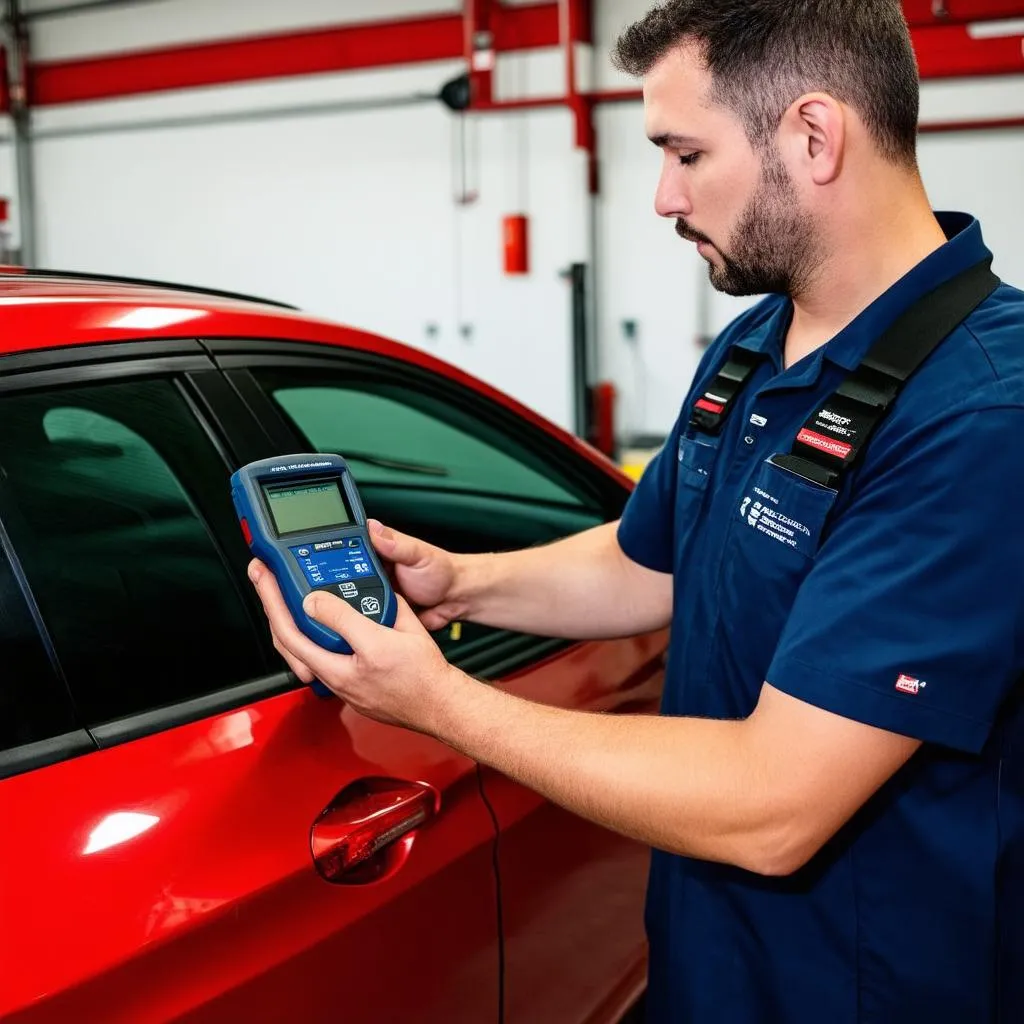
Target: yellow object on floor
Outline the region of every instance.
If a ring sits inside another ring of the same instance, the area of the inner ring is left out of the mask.
[[[651,459],[656,455],[659,449],[655,448],[646,448],[642,449],[624,449],[620,456],[620,466],[625,473],[637,482],[639,480]]]

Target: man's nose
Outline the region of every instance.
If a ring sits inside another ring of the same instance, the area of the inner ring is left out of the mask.
[[[692,215],[693,210],[688,191],[680,173],[681,168],[672,157],[667,157],[663,166],[655,197],[655,211],[660,216],[670,218],[685,218]]]

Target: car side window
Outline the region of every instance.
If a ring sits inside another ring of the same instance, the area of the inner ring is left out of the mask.
[[[426,476],[441,489],[502,495],[515,494],[527,499],[580,504],[577,497],[539,470],[526,464],[513,453],[513,438],[488,438],[483,426],[465,411],[449,408],[430,396],[381,388],[372,391],[349,386],[298,386],[273,387],[273,397],[318,451],[341,451],[352,465],[353,474],[363,483],[383,482],[421,484]]]
[[[6,539],[0,530],[0,656],[3,666],[0,675],[0,752],[69,733],[77,727],[66,690],[58,678],[26,601]]]
[[[398,529],[452,551],[479,552],[518,549],[550,541],[594,526],[608,518],[574,481],[516,435],[516,421],[497,422],[480,413],[477,399],[391,379],[282,370],[253,372],[255,378],[311,450],[338,453],[347,459],[369,514]],[[492,678],[545,652],[538,638],[468,623],[458,623],[434,636],[450,661],[475,674]]]
[[[235,525],[230,510],[227,466],[176,386],[169,380],[144,380],[6,396],[0,404],[0,464],[4,472],[4,506],[10,517],[14,544],[83,722],[92,726],[207,694],[259,676],[265,668],[256,628],[218,538]]]

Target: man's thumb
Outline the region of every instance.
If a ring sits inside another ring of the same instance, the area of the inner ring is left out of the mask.
[[[376,630],[382,627],[350,606],[347,602],[340,598],[320,591],[315,591],[305,596],[303,607],[306,614],[342,637],[355,652],[372,641]]]

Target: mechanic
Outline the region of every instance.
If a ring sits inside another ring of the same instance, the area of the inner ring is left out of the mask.
[[[793,472],[780,461],[800,435],[842,452],[851,418],[828,403],[890,325],[918,299],[989,256],[977,221],[966,215],[933,215],[915,162],[919,85],[909,32],[897,0],[669,0],[624,32],[614,52],[618,66],[643,79],[647,134],[664,155],[655,209],[700,249],[715,287],[732,295],[770,294],[711,344],[667,444],[647,469],[620,521],[548,546],[502,555],[457,555],[374,523],[373,541],[406,598],[394,631],[379,627],[328,594],[310,595],[309,613],[350,640],[353,656],[328,655],[296,630],[270,574],[257,562],[250,567],[279,649],[300,679],[319,678],[363,714],[430,734],[571,810],[654,847],[647,903],[650,1021],[695,1024],[1023,1021],[1024,1015],[1024,477],[1019,452],[1024,430],[1024,294],[1002,284],[947,336],[902,388],[853,467],[834,487]],[[575,638],[620,637],[672,625],[662,717],[594,715],[552,708],[507,695],[450,668],[427,632],[459,618],[525,632]],[[724,419],[720,371],[739,352],[751,369]],[[702,428],[698,408],[719,420],[719,432]]]

